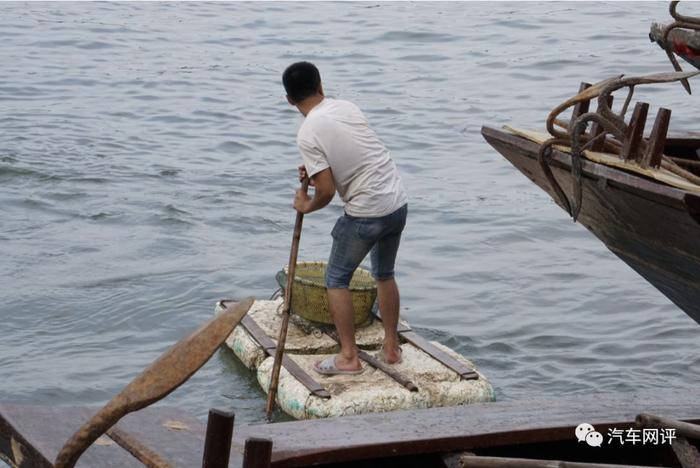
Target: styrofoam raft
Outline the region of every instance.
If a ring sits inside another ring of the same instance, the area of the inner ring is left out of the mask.
[[[418,348],[408,343],[402,344],[403,362],[393,367],[405,375],[420,389],[417,393],[409,391],[382,372],[363,363],[364,372],[358,375],[346,375],[326,376],[313,371],[313,363],[339,351],[338,346],[333,339],[306,325],[297,324],[294,320],[290,320],[285,349],[285,354],[328,390],[332,397],[327,400],[313,395],[285,369],[281,369],[276,401],[282,410],[296,419],[320,418],[406,409],[461,405],[471,403],[492,401],[494,397],[493,387],[480,372],[478,380],[461,380],[458,374],[445,366]],[[226,343],[246,367],[257,371],[257,379],[264,391],[268,389],[273,360],[242,326],[238,326],[227,339]],[[281,318],[278,312],[282,299],[272,301],[255,301],[248,314],[272,340],[276,341]],[[357,330],[356,337],[359,347],[371,353],[380,348],[383,337],[383,326],[376,321],[370,325]],[[433,342],[441,350],[476,370],[472,362],[441,344]],[[217,312],[221,311],[221,306],[217,305]]]

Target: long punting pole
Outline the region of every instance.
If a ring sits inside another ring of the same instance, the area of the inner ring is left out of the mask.
[[[268,394],[266,409],[266,415],[268,422],[271,421],[272,413],[274,407],[283,355],[285,346],[290,313],[292,293],[292,285],[294,280],[304,213],[297,212],[293,237],[291,249],[289,258],[283,310],[282,311],[282,321],[278,337]],[[302,182],[301,189],[305,194],[308,190],[309,180],[307,176]]]

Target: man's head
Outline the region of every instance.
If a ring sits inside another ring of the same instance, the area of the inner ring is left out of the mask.
[[[298,62],[287,67],[283,74],[283,84],[287,94],[287,98],[291,105],[298,105],[308,98],[317,95],[323,95],[320,74],[316,66],[308,62]]]

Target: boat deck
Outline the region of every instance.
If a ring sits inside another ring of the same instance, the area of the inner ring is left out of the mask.
[[[409,456],[415,461],[420,455],[528,444],[561,442],[567,445],[566,453],[594,461],[603,459],[610,450],[629,450],[633,459],[643,458],[646,450],[664,450],[664,446],[625,446],[605,445],[595,448],[576,442],[574,428],[585,421],[605,435],[610,428],[625,429],[631,427],[637,414],[646,412],[681,420],[700,422],[700,394],[673,390],[623,394],[595,394],[543,399],[475,404],[448,408],[438,408],[315,420],[235,426],[229,467],[269,466],[264,457],[243,456],[246,440],[265,439],[272,441],[271,466],[301,466],[311,464],[335,464],[389,457]],[[20,466],[50,467],[64,441],[95,411],[89,408],[0,405],[0,452],[3,458]],[[153,407],[128,415],[116,425],[117,432],[126,438],[132,450],[165,460],[172,466],[201,466],[206,428],[202,422],[182,411],[166,407]],[[79,460],[78,467],[122,467],[143,466],[129,452],[108,436],[102,436]]]

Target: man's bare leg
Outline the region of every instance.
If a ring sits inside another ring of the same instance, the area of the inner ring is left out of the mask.
[[[346,288],[328,288],[327,291],[329,306],[340,341],[341,347],[340,352],[335,360],[337,368],[343,370],[356,370],[361,369],[355,338],[354,311],[350,291]]]
[[[399,338],[397,330],[399,317],[400,298],[398,288],[394,278],[383,280],[378,280],[377,284],[379,308],[385,332],[383,344],[384,356],[386,361],[391,364],[395,363],[400,359]]]

